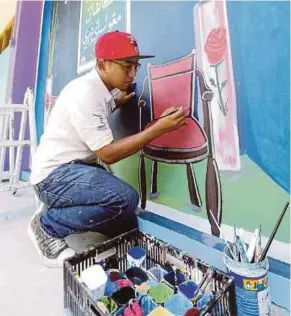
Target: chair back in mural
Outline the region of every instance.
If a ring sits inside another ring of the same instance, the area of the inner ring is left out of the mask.
[[[151,109],[152,119],[156,119],[168,108],[173,107],[182,106],[187,114],[187,116],[191,116],[193,112],[194,94],[193,84],[195,76],[195,59],[196,53],[194,49],[189,55],[180,59],[161,65],[152,65],[148,64],[148,73],[151,103]]]

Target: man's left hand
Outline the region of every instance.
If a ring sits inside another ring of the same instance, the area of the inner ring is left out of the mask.
[[[124,104],[126,104],[129,100],[135,96],[135,92],[131,92],[129,95],[126,91],[121,91],[117,98],[115,98],[115,102],[117,107],[119,107]]]

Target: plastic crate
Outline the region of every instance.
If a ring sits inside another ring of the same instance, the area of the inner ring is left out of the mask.
[[[88,316],[105,315],[91,298],[89,289],[81,282],[79,277],[82,271],[86,268],[102,261],[107,268],[117,268],[124,272],[127,268],[127,251],[132,247],[137,245],[145,249],[147,254],[146,261],[146,268],[148,269],[157,265],[167,269],[171,263],[179,267],[183,266],[187,278],[199,284],[209,267],[206,262],[205,263],[184,253],[170,245],[151,236],[145,234],[137,230],[133,230],[101,244],[96,247],[75,256],[65,261],[64,266],[64,305],[65,311],[68,316]],[[233,279],[229,276],[218,270],[214,270],[214,276],[209,285],[212,290],[220,294],[208,304],[208,310],[200,315],[227,316],[236,316],[235,297],[235,289]]]

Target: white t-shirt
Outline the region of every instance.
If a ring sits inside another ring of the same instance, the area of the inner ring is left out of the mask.
[[[95,151],[107,145],[113,141],[113,136],[108,123],[111,113],[115,107],[113,95],[109,92],[94,68],[91,72],[70,82],[61,92],[51,113],[44,133],[41,138],[36,154],[32,158],[32,164],[30,180],[32,184],[36,184],[42,181],[56,168],[60,165],[77,159],[84,160],[96,160],[96,156]]]

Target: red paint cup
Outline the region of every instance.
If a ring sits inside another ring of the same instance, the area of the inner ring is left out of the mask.
[[[187,312],[183,315],[186,316],[198,316],[199,314],[200,309],[196,307],[194,307],[186,311]]]

